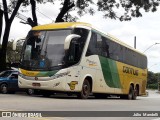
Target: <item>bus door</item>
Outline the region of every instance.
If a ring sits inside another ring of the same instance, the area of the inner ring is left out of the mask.
[[[76,39],[75,39],[71,41],[69,49],[67,53],[67,65],[72,67],[68,67],[69,75],[68,73],[66,80],[67,78],[66,82],[67,80],[66,89],[69,91],[73,91],[78,89],[78,83],[80,75],[80,66],[78,66],[78,62],[79,63],[82,52],[82,50],[81,50],[79,41]]]

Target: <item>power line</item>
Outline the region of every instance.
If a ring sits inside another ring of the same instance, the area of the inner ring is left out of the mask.
[[[16,17],[20,19],[24,22],[27,22],[28,17],[27,17],[24,15],[18,12],[17,11]],[[53,22],[54,22],[54,20],[48,16],[41,12],[37,9],[36,8],[37,12],[38,12],[44,16],[49,19]],[[9,12],[8,12],[10,15],[12,10],[9,8],[8,7]],[[3,6],[2,2],[1,4],[0,2],[0,9],[1,7],[2,6]]]
[[[55,21],[43,13],[41,12],[37,9],[36,9],[39,13],[51,20],[52,22]]]
[[[24,21],[25,22],[27,22],[28,17],[27,17],[24,15],[18,12],[17,11],[16,17]],[[9,8],[8,9],[10,11],[7,11],[10,15],[12,10]],[[3,6],[1,2],[0,4],[2,6]],[[3,11],[4,11],[4,10],[3,9]]]
[[[17,13],[16,17],[26,22],[27,22],[27,18],[28,19],[25,15],[21,15],[23,14],[17,12]]]

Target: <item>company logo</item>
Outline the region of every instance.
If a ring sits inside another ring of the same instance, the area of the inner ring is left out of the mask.
[[[88,59],[85,61],[88,62],[89,66],[97,66],[97,63]]]
[[[71,90],[75,90],[75,86],[79,83],[76,81],[72,81],[69,83],[68,84]]]
[[[137,76],[138,76],[138,70],[136,70],[132,68],[124,66],[123,67],[123,73],[126,73],[131,74]]]

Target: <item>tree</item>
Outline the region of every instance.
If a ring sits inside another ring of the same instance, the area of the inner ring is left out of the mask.
[[[158,6],[159,6],[159,2],[160,0],[151,0],[153,1],[147,0],[118,0],[120,1],[112,0],[96,0],[98,1],[88,0],[30,0],[30,1],[32,7],[32,12],[33,22],[30,22],[33,23],[37,21],[33,19],[37,18],[36,17],[36,12],[35,6],[36,2],[39,3],[43,4],[47,2],[55,3],[55,1],[61,1],[62,8],[61,6],[60,11],[55,20],[55,22],[75,21],[77,20],[77,17],[71,15],[70,12],[74,10],[76,10],[78,15],[81,16],[86,14],[87,13],[94,15],[96,7],[98,9],[96,10],[103,12],[104,14],[104,18],[118,19],[121,21],[126,21],[131,20],[132,17],[141,17],[142,15],[142,11],[141,13],[140,9],[144,9],[146,13],[147,12],[151,11],[154,12],[156,11]],[[27,0],[28,2],[27,6],[28,4],[29,6],[29,1]],[[32,1],[34,1],[34,4],[32,3],[31,2]],[[29,25],[33,26],[31,24]],[[122,12],[119,12],[120,11]]]
[[[158,9],[157,8],[159,5],[160,0],[121,0],[118,2],[115,0],[99,0],[97,4],[98,8],[98,10],[104,12],[104,17],[107,18],[117,19],[117,18],[121,21],[126,21],[131,20],[132,17],[142,17],[142,11],[141,13],[140,9],[144,9],[146,13],[147,12],[151,11],[154,12]],[[121,15],[118,15],[117,11],[115,10],[116,8],[121,10],[122,11],[123,11]]]
[[[19,63],[20,59],[20,56],[22,48],[23,42],[21,41],[20,40],[17,44],[16,50],[14,50],[12,49],[13,43],[14,40],[12,40],[8,42],[7,49],[7,54],[6,59],[7,57],[7,63],[11,64],[14,63]]]
[[[24,1],[23,6],[29,6],[27,5],[31,4],[32,18],[29,17],[26,22],[21,22],[21,23],[25,24],[29,24],[32,28],[33,27],[38,25],[36,11],[36,1],[34,0],[30,0],[30,3],[29,0],[25,0],[25,3]],[[39,0],[37,0],[39,4],[39,1],[41,4],[41,1]]]
[[[75,6],[74,2],[70,2],[70,0],[64,0],[63,7],[62,6],[61,10],[56,19],[55,22],[64,22],[65,20],[63,18],[68,11],[74,7],[75,7]]]
[[[2,14],[0,17],[0,19],[2,15],[4,15],[5,25],[4,34],[2,40],[3,40],[2,43],[1,53],[0,62],[1,60],[0,65],[0,70],[4,70],[6,67],[6,54],[8,39],[10,31],[11,25],[16,15],[18,10],[19,10],[20,6],[24,0],[11,1],[11,4],[13,8],[14,8],[12,13],[11,14],[9,18],[9,12],[11,12],[8,6],[7,1],[8,0],[4,0],[2,1],[3,5],[3,11],[1,8],[1,14]]]
[[[153,84],[157,83],[157,76],[155,75],[156,74],[150,71],[148,71],[148,73],[147,84]]]
[[[158,87],[158,83],[160,79],[159,76],[160,78],[160,73],[154,73],[150,71],[148,71],[147,83],[147,87],[153,89],[157,89]]]

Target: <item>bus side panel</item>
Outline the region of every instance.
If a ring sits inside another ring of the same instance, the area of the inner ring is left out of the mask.
[[[80,68],[82,67],[78,66],[73,66],[66,69],[71,72],[66,76],[65,89],[67,92],[75,92],[80,91],[80,85],[81,83],[79,79],[80,79],[81,69]]]
[[[103,75],[102,70],[97,70],[96,73],[96,79],[94,87],[94,91],[92,92],[97,93],[103,93],[114,94],[114,88],[109,87],[106,83]]]
[[[82,87],[84,81],[86,77],[90,77],[92,81],[92,92],[95,91],[94,89],[96,85],[95,83],[96,81],[96,70],[99,69],[98,60],[98,59],[97,55],[90,55],[92,56],[85,57],[82,59],[80,64],[81,68],[79,69],[81,69],[80,78],[80,83],[81,81],[80,88],[81,91]]]
[[[84,75],[87,74],[87,73],[91,75],[93,80],[93,84],[92,91],[94,93],[109,93],[113,94],[114,92],[114,87],[110,87],[106,82],[107,79],[108,81],[111,79],[107,78],[105,79],[106,76],[104,75],[110,75],[111,72],[110,69],[107,68],[110,66],[106,65],[106,63],[108,64],[105,58],[105,60],[100,60],[98,55],[92,55],[87,57],[86,57],[83,62],[82,64],[87,68],[85,68],[86,73],[85,72],[83,73]],[[108,72],[110,74],[104,74]],[[102,68],[105,70],[107,71],[103,71]]]
[[[85,78],[90,77],[92,81],[92,84],[90,85],[94,86],[94,82],[96,73],[96,69],[95,68],[94,70],[93,65],[90,64],[90,66],[91,66],[93,67],[86,67],[88,66],[84,65],[84,64],[86,61],[89,62],[85,59],[82,60],[85,61],[85,62],[83,62],[83,67],[81,62],[81,65],[69,67],[67,70],[71,72],[67,75],[66,84],[66,91],[71,92],[80,92],[82,90],[82,86],[85,79]]]
[[[118,68],[116,62],[114,60],[106,58],[106,57],[99,56],[100,64],[101,64],[101,68],[103,75],[103,79],[105,82],[105,84],[109,87],[106,87],[106,93],[110,92],[112,93],[116,93],[115,89],[116,90],[118,89],[120,90],[122,89],[122,85],[120,84],[122,84],[118,73]],[[112,89],[111,91],[108,89]]]
[[[133,84],[135,89],[136,85],[140,86],[139,87],[139,94],[142,95],[140,94],[145,94],[146,87],[147,77],[147,70],[144,70],[130,65],[124,64],[120,62],[117,62],[118,69],[120,80],[121,81],[123,94],[128,94],[131,83],[132,84]]]

